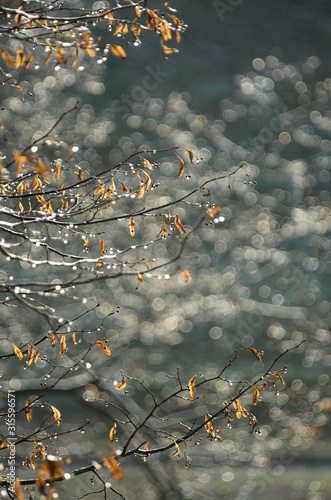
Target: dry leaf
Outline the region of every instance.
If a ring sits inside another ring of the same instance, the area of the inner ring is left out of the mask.
[[[186,232],[183,227],[181,221],[177,215],[175,217],[175,225],[179,231],[183,234],[186,234]]]
[[[60,356],[63,357],[65,353],[66,349],[66,336],[65,334],[61,337],[60,344]]]
[[[196,384],[195,376],[193,376],[189,381],[188,386],[191,398],[193,399],[195,394],[195,382]]]
[[[285,383],[285,382],[283,378],[279,373],[275,372],[268,374],[268,376],[274,376],[280,379],[280,380],[284,385]]]
[[[255,386],[253,389],[253,405],[257,405],[259,401],[259,397],[260,393],[258,389]]]
[[[23,355],[20,349],[13,343],[12,343],[14,350],[14,351],[16,355],[20,360],[23,359],[24,356]]]
[[[100,244],[101,254],[104,254],[105,252],[105,244],[103,240],[101,238],[99,241]]]
[[[258,360],[261,361],[262,361],[262,358],[259,352],[256,349],[252,348],[248,348],[250,347],[246,348],[245,349],[255,355]]]
[[[135,223],[133,217],[131,217],[129,223],[129,227],[131,236],[133,237],[135,234]]]
[[[184,165],[185,165],[184,161],[180,158],[178,156],[180,163],[180,168],[178,173],[177,178],[180,178],[183,174],[185,170]]]
[[[239,420],[241,418],[242,414],[241,408],[242,408],[241,404],[238,399],[234,399],[232,403],[236,411],[236,416]]]
[[[54,406],[50,405],[51,408],[53,412],[54,419],[56,423],[56,425],[58,425],[59,426],[61,422],[61,415],[60,411],[55,408]]]
[[[187,149],[186,150],[187,154],[188,153],[191,164],[195,163],[194,162],[194,156],[192,151]]]
[[[54,347],[56,344],[56,337],[55,333],[51,333],[49,337],[50,337],[52,347]]]
[[[139,271],[137,271],[137,281],[141,282],[143,281],[143,277]]]
[[[109,437],[111,441],[114,441],[116,432],[116,428],[117,426],[116,422],[115,422],[109,433]]]
[[[176,451],[172,454],[172,458],[173,457],[177,456],[180,452],[180,449],[178,444],[176,443],[178,442],[174,442],[176,449]]]
[[[26,410],[25,408],[26,417],[29,423],[32,419],[32,408],[33,407],[29,406],[32,401],[32,399],[30,399],[26,401],[25,406]]]
[[[192,279],[191,279],[189,271],[186,269],[184,269],[182,273],[182,275],[185,281],[188,282],[192,281]]]
[[[110,46],[111,50],[115,56],[120,57],[118,58],[124,59],[126,58],[126,54],[123,48],[119,45],[113,45],[111,44]]]
[[[105,355],[111,356],[111,352],[109,348],[107,347],[103,341],[98,340],[94,343],[97,345],[107,354]]]
[[[117,386],[114,388],[117,390],[122,390],[126,387],[126,383],[124,379],[122,379],[121,383]]]
[[[104,465],[108,467],[116,480],[121,480],[123,476],[122,470],[121,469],[118,464],[116,459],[107,455],[103,454],[101,454],[103,461]]]

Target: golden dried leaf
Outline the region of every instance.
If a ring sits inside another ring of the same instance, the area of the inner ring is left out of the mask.
[[[259,397],[260,393],[258,389],[255,386],[253,389],[253,405],[257,405],[259,401]]]
[[[188,386],[189,392],[192,399],[194,398],[195,392],[195,386],[196,380],[194,375],[189,381]]]
[[[257,424],[257,418],[253,415],[251,415],[251,423],[250,421],[251,429],[250,434],[252,434]]]
[[[126,188],[122,182],[120,182],[121,187],[124,193],[127,194],[130,192],[130,189]]]
[[[163,44],[161,44],[164,52],[166,54],[174,53],[178,53],[179,51],[179,50],[175,48],[171,48],[166,46]]]
[[[147,442],[143,449],[147,451],[148,451],[149,442]]]
[[[110,430],[109,435],[110,440],[113,441],[114,441],[116,432],[116,428],[117,426],[116,421],[113,426]]]
[[[72,340],[75,345],[77,342],[76,333],[73,333],[72,336]]]
[[[140,199],[144,196],[145,192],[145,185],[143,181],[140,181],[140,185],[138,194],[137,198]]]
[[[56,344],[56,337],[55,333],[51,333],[49,337],[50,337],[52,347],[54,347]]]
[[[122,470],[121,469],[118,464],[116,459],[107,455],[103,454],[101,454],[103,461],[104,465],[108,467],[110,471],[116,480],[121,480],[123,476]]]
[[[137,19],[139,19],[141,17],[141,13],[140,9],[136,6],[135,7],[135,14]]]
[[[241,411],[244,418],[245,416],[245,418],[249,416],[250,414],[248,410],[244,407],[243,406],[242,404],[241,407]]]
[[[248,348],[250,347],[246,348],[245,349],[255,355],[256,357],[259,361],[262,361],[262,358],[259,352],[254,348]]]
[[[164,21],[160,22],[159,27],[161,33],[164,40],[167,41],[171,39],[172,38],[171,33],[171,31],[169,27],[169,23],[167,21],[163,20]]]
[[[26,61],[25,63],[24,70],[27,70],[30,66],[32,62],[33,58],[33,55],[29,52],[26,57]]]
[[[161,224],[161,229],[162,233],[167,235],[171,234],[167,231],[166,225],[164,221],[162,221]]]
[[[62,463],[62,460],[52,455],[48,455],[45,461],[40,465],[36,481],[36,485],[41,493],[45,493],[45,489],[46,483],[52,484],[54,480],[63,476],[64,474]],[[54,488],[51,488],[48,493],[47,498],[53,498]]]
[[[22,88],[18,85],[13,84],[9,84],[9,86],[19,89],[21,91],[21,95],[23,101],[24,99],[24,93]]]
[[[131,236],[133,237],[135,234],[135,223],[133,217],[131,217],[129,223],[129,227]]]
[[[149,188],[151,183],[151,179],[150,175],[146,172],[144,172],[146,179],[146,190],[147,192]]]
[[[141,282],[143,281],[143,277],[139,271],[137,271],[137,281]]]
[[[35,353],[34,364],[36,364],[39,356],[39,350]]]
[[[59,162],[56,163],[56,168],[55,179],[58,180],[61,172],[61,163]]]
[[[107,347],[103,341],[98,340],[94,343],[98,346],[104,351],[107,356],[111,356],[111,352],[109,348]]]
[[[173,457],[177,456],[180,452],[180,449],[178,444],[176,443],[178,442],[174,442],[174,443],[176,450],[172,455],[172,457]]]
[[[184,166],[184,162],[180,157],[179,159],[180,163],[180,167],[179,171],[177,175],[177,178],[180,178],[183,174],[185,170]]]
[[[66,336],[65,334],[61,337],[60,344],[60,356],[63,357],[65,353],[66,349]]]
[[[236,416],[239,420],[240,419],[242,415],[242,410],[241,412],[242,406],[238,399],[236,399],[232,401],[234,407],[236,411]]]
[[[19,202],[19,207],[21,214],[24,210],[24,208],[21,202]]]
[[[21,483],[19,479],[17,477],[15,480],[15,495],[18,500],[24,500],[24,496],[23,492],[21,488]]]
[[[104,254],[105,252],[105,244],[103,240],[101,239],[99,240],[100,246],[101,254]]]
[[[120,57],[118,58],[124,59],[126,58],[126,54],[123,48],[119,45],[113,45],[111,44],[110,46],[111,50],[115,56]]]
[[[32,399],[30,399],[26,401],[25,406],[26,410],[25,408],[26,417],[28,422],[32,421],[32,408],[33,407],[29,406],[32,401]]]
[[[188,282],[192,281],[192,279],[191,279],[189,271],[186,269],[184,269],[182,273],[182,275],[185,281]]]
[[[175,225],[179,231],[183,234],[186,234],[186,232],[183,227],[181,221],[177,215],[175,217]]]
[[[56,49],[56,57],[58,61],[59,62],[57,63],[64,64],[68,61],[67,60],[65,57],[65,52],[62,46],[61,42],[57,42]]]
[[[54,419],[57,425],[59,426],[61,422],[61,415],[60,411],[55,408],[54,406],[50,405],[51,408],[53,412]]]
[[[114,388],[117,390],[121,390],[125,389],[126,385],[126,383],[124,379],[122,379],[121,383],[117,386]]]
[[[32,364],[35,353],[35,350],[33,345],[28,345],[28,359],[26,363],[28,367],[29,366]]]
[[[51,46],[49,49],[49,53],[47,58],[44,64],[45,65],[47,65],[50,61],[52,58],[53,53],[53,49]]]
[[[151,163],[146,159],[142,157],[140,157],[141,159],[141,163],[142,163],[145,168],[146,166],[149,170],[153,170],[153,167]]]
[[[28,155],[24,153],[20,152],[17,152],[13,154],[17,165],[16,174],[16,175],[20,175],[22,172],[24,163],[28,163],[31,161]]]
[[[25,55],[22,46],[17,50],[14,66],[15,70],[16,69],[23,65],[25,61]]]
[[[207,213],[208,217],[212,219],[217,214],[222,210],[220,208],[217,204],[215,207],[211,209],[207,208]]]
[[[191,164],[193,164],[194,160],[194,156],[192,151],[187,149],[186,150],[187,154],[188,153]]]
[[[282,383],[285,384],[285,382],[282,376],[282,374],[281,376],[278,372],[274,372],[267,375],[269,376],[273,376],[279,378]]]
[[[15,63],[14,62],[10,53],[1,48],[0,47],[0,51],[3,59],[8,65],[14,66]]]
[[[23,359],[24,356],[23,355],[20,349],[13,343],[12,343],[14,350],[14,351],[16,355],[20,360]]]

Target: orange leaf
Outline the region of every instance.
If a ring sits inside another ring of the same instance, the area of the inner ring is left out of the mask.
[[[107,455],[103,454],[101,454],[103,461],[104,465],[106,465],[110,470],[116,480],[121,480],[123,476],[122,470],[121,469],[118,464],[116,459]]]
[[[217,204],[215,207],[211,209],[207,208],[207,214],[209,218],[214,218],[214,214],[215,215],[221,211],[220,207]]]
[[[195,385],[196,381],[195,380],[195,376],[193,377],[189,380],[188,386],[191,398],[193,399],[195,394]]]
[[[285,382],[283,378],[279,373],[275,372],[273,373],[268,374],[268,376],[274,376],[280,379],[280,380],[284,385],[285,383]]]
[[[1,48],[0,49],[0,50],[3,60],[8,64],[12,66],[15,64],[10,53]]]
[[[25,406],[26,410],[25,408],[26,417],[29,423],[32,419],[32,408],[33,407],[29,406],[32,401],[32,399],[30,399],[26,401]]]
[[[176,443],[178,442],[173,443],[175,444],[176,451],[172,454],[172,458],[173,457],[177,456],[180,452],[180,449],[178,444]]]
[[[116,422],[115,422],[109,433],[110,440],[113,441],[114,441],[116,432],[116,428],[117,426]]]
[[[109,348],[107,347],[103,341],[98,340],[94,343],[98,346],[105,352],[107,356],[111,356],[111,352]]]
[[[257,405],[259,401],[259,394],[260,394],[258,389],[255,386],[253,389],[253,405]]]
[[[260,354],[256,349],[252,348],[244,348],[248,351],[255,355],[258,360],[261,361],[262,361],[262,358]]]
[[[23,168],[23,164],[31,161],[28,155],[24,153],[20,152],[16,152],[15,154],[14,152],[14,157],[17,164],[16,175],[20,175],[22,172]]]
[[[242,408],[241,404],[238,399],[236,399],[232,401],[234,407],[236,411],[236,416],[239,420],[241,418],[242,414],[241,408]]]
[[[124,185],[121,181],[120,183],[121,187],[124,193],[127,194],[131,191],[130,190],[124,186]]]
[[[56,337],[55,333],[51,333],[50,336],[51,344],[53,348],[56,344]]]
[[[184,161],[180,158],[179,157],[180,164],[180,168],[178,173],[177,178],[180,178],[183,174],[185,170],[184,165]]]
[[[15,69],[19,68],[23,64],[25,60],[25,55],[22,46],[17,50],[16,55],[14,66]]]
[[[184,269],[183,273],[182,271],[182,275],[183,277],[186,282],[189,282],[193,279],[191,279],[189,271],[187,269]]]
[[[144,196],[145,192],[145,185],[143,181],[140,181],[140,185],[138,194],[137,198],[140,199]]]
[[[143,281],[143,277],[139,271],[137,271],[137,281],[141,282]]]
[[[175,217],[175,224],[178,230],[183,234],[187,233],[186,232],[183,227],[181,221],[177,215]]]
[[[101,239],[99,240],[100,244],[101,254],[104,254],[105,252],[105,244],[103,240]]]
[[[113,45],[111,44],[110,46],[111,50],[115,56],[120,57],[118,58],[124,59],[126,58],[126,54],[123,48],[119,45]]]
[[[191,150],[187,150],[186,148],[186,152],[188,153],[191,164],[193,164],[194,160],[194,156],[192,151]]]
[[[126,383],[123,378],[121,382],[118,386],[115,387],[116,390],[122,390],[126,387]]]
[[[54,419],[56,423],[56,425],[58,425],[59,426],[61,422],[61,415],[60,411],[55,408],[54,406],[50,405],[51,408],[53,412]]]
[[[24,356],[23,355],[20,349],[13,343],[12,343],[14,350],[14,351],[16,355],[20,360],[23,359]]]
[[[66,336],[65,334],[61,337],[60,344],[60,356],[63,357],[65,353],[66,349]]]

